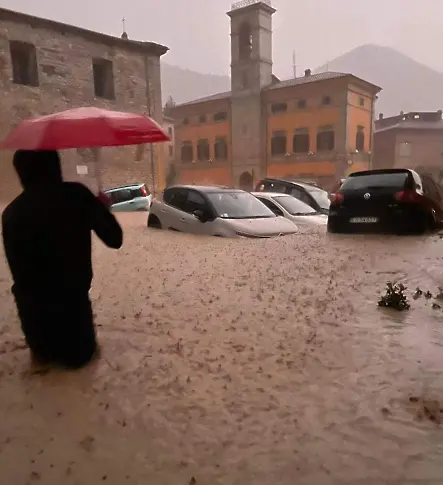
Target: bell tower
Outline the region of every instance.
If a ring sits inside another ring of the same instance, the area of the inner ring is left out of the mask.
[[[264,87],[271,84],[272,78],[272,16],[276,11],[271,5],[271,0],[243,0],[232,5],[232,10],[227,14],[231,19],[231,88],[232,92],[247,90],[259,91]]]
[[[262,89],[272,84],[272,16],[276,11],[271,4],[271,0],[243,0],[232,5],[231,10],[228,14],[231,20],[231,127],[232,173],[234,185],[246,190],[252,190],[255,182],[260,178],[266,176],[266,110],[262,102]]]

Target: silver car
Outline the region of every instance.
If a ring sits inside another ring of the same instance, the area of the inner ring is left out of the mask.
[[[147,223],[148,228],[167,229],[180,232],[228,237],[265,238],[296,233],[298,228],[287,219],[277,216],[261,202],[250,193],[238,189],[216,186],[175,185],[164,190],[161,200],[154,199],[151,205]]]
[[[300,226],[327,226],[328,215],[318,212],[307,204],[289,194],[266,192],[253,192],[252,194],[268,207],[274,214],[285,217]]]

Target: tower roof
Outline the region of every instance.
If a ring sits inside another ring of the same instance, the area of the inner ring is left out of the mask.
[[[272,6],[271,0],[241,0],[231,5],[231,10],[226,14],[230,17],[247,9],[248,10],[258,9],[259,8],[264,10],[273,15],[276,11]]]

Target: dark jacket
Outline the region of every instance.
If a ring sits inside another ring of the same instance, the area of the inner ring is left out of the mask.
[[[84,185],[77,183],[63,182],[59,158],[57,152],[32,152],[18,151],[14,158],[14,164],[23,186],[24,190],[4,211],[2,217],[4,248],[14,281],[14,293],[36,298],[40,293],[74,291],[84,292],[89,290],[93,276],[91,256],[91,231],[95,232],[100,239],[109,247],[117,249],[121,247],[123,240],[122,230],[115,218],[103,204]]]

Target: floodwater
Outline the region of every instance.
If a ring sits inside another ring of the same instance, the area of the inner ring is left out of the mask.
[[[117,253],[95,244],[95,280],[92,292],[103,355],[100,361],[79,372],[32,373],[11,297],[9,273],[0,254],[0,416],[0,482],[17,485],[39,482],[45,485],[73,484],[238,485],[292,485],[441,483],[443,474],[443,430],[440,426],[440,404],[443,400],[443,310],[432,308],[433,299],[411,299],[411,311],[402,313],[376,308],[387,280],[402,282],[412,291],[418,286],[435,294],[443,282],[443,241],[440,237],[334,236],[317,231],[271,240],[228,240],[146,230],[144,214],[121,215],[125,230],[125,247]]]

